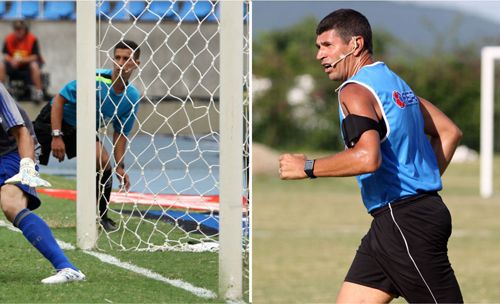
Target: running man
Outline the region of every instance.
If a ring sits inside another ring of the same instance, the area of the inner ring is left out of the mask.
[[[371,228],[362,240],[337,298],[337,303],[386,303],[402,295],[409,303],[456,303],[463,302],[460,288],[448,258],[447,245],[452,230],[450,213],[437,192],[442,189],[441,176],[445,171],[462,136],[462,132],[448,117],[426,99],[417,96],[406,83],[385,64],[372,58],[372,34],[370,25],[365,16],[351,9],[340,9],[329,14],[318,24],[316,34],[317,58],[330,80],[343,81],[338,89],[339,105],[342,134],[347,149],[339,153],[319,159],[308,159],[304,154],[285,154],[280,157],[280,177],[285,180],[325,177],[356,176],[361,190],[362,199],[368,211],[373,217]]]

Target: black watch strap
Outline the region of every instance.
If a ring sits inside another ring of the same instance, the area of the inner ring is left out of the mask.
[[[316,178],[316,177],[313,172],[314,170],[314,168],[315,160],[306,160],[304,167],[304,171],[309,178]]]

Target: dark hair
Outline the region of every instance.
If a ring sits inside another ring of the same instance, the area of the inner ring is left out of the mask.
[[[139,59],[140,55],[140,49],[138,45],[134,41],[128,40],[123,40],[119,42],[118,42],[114,48],[114,53],[116,50],[117,49],[128,49],[133,51],[133,56],[135,60]]]
[[[26,30],[28,33],[29,29],[29,25],[26,21],[22,20],[15,20],[14,22],[13,20],[12,26],[14,30],[18,28],[22,28]]]
[[[330,30],[335,30],[342,40],[346,43],[354,36],[362,36],[364,40],[365,50],[366,48],[371,55],[373,53],[372,38],[372,34],[371,27],[367,18],[357,11],[350,9],[339,9],[334,11],[322,19],[318,25],[315,33],[318,35]]]

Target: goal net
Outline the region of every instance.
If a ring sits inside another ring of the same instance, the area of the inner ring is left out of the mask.
[[[96,164],[98,185],[95,189],[99,200],[106,199],[107,217],[114,222],[115,228],[105,227],[100,218],[102,210],[90,215],[83,210],[85,189],[93,189],[83,185],[80,169],[90,171],[91,158],[83,160],[86,155],[78,155],[78,222],[77,231],[79,240],[92,240],[93,230],[89,217],[98,223],[97,236],[94,246],[101,250],[170,251],[219,251],[219,269],[239,268],[235,274],[248,278],[249,240],[249,130],[248,73],[249,67],[248,2],[244,1],[96,1],[96,68],[111,70],[121,62],[114,48],[123,40],[133,41],[139,46],[140,54],[130,78],[111,71],[96,72],[97,102],[99,106],[96,136],[107,152],[98,151]],[[234,288],[241,290],[241,281],[233,283],[234,274],[220,274],[220,287],[227,297],[240,298]],[[116,175],[122,166],[131,183],[129,188],[119,183]],[[116,137],[124,137],[125,151],[123,159],[116,159],[112,156],[122,143]],[[142,94],[137,104],[128,92],[133,86]],[[124,93],[115,94],[116,85],[125,83]],[[79,132],[88,125],[78,115]],[[108,201],[106,197],[106,187],[112,184],[112,192]],[[111,177],[105,175],[105,167],[111,168]],[[128,132],[129,121],[133,121],[133,128]],[[129,108],[124,117],[122,105]],[[87,67],[82,63],[78,68],[82,71]],[[85,32],[84,25],[80,25],[80,31]],[[114,106],[110,113],[109,104]]]
[[[249,1],[98,1],[96,7],[94,2],[78,2],[77,27],[77,92],[79,100],[77,112],[78,129],[77,192],[77,241],[80,248],[87,249],[137,251],[217,251],[219,271],[219,293],[222,298],[241,299],[243,289],[249,298],[249,165],[249,104],[248,100],[249,74]],[[129,78],[115,71],[109,72],[114,66],[123,65],[123,52],[114,50],[122,40],[133,41],[140,47],[140,57],[136,61],[135,69]],[[105,203],[108,217],[115,222],[115,227],[105,226],[100,218],[101,213],[91,201],[106,199],[109,184],[113,191]],[[129,177],[130,187],[120,186],[115,176],[123,170],[119,163],[124,163],[124,173]],[[119,90],[126,79],[125,92],[134,87],[140,92],[140,102]],[[95,156],[89,149],[96,137],[107,152],[97,149]],[[94,99],[100,107],[96,123]],[[125,146],[123,158],[114,152]],[[106,172],[105,167],[111,168],[111,178]],[[98,186],[94,184],[97,169]],[[97,72],[95,67],[109,70]]]
[[[127,88],[134,86],[143,94],[139,103],[135,104],[125,92],[121,98],[112,97],[113,89],[96,102],[104,104],[103,99],[110,98],[116,106],[115,116],[120,116],[120,103],[129,103],[132,110],[127,118],[117,122],[116,117],[106,117],[102,114],[107,109],[101,109],[97,136],[110,156],[108,164],[112,169],[113,176],[106,178],[103,169],[98,167],[100,185],[97,190],[99,199],[105,198],[105,186],[113,178],[113,191],[107,205],[107,216],[114,222],[116,229],[105,229],[102,225],[98,231],[98,249],[117,248],[125,250],[140,250],[213,251],[218,249],[219,228],[220,188],[219,172],[223,159],[219,158],[220,138],[220,70],[221,50],[220,46],[221,4],[217,1],[97,1],[97,69],[112,69],[117,63],[115,56],[115,46],[122,40],[133,40],[140,48],[140,62],[126,84]],[[240,200],[243,214],[242,233],[246,232],[248,215],[248,111],[244,111],[244,133],[240,148],[244,157],[241,161],[244,188]],[[116,142],[115,133],[124,133],[128,120],[134,120],[134,127],[125,137],[126,147],[123,161],[112,157]],[[123,163],[131,184],[128,189],[119,183],[116,175],[119,163]],[[96,86],[103,85],[112,86],[124,80],[118,77],[99,82]],[[246,81],[244,86],[234,90],[248,91],[248,64],[243,75],[239,76]],[[248,55],[248,34],[241,38],[244,53]],[[107,155],[100,152],[100,161],[105,162]],[[248,108],[248,101],[244,100],[244,107]]]

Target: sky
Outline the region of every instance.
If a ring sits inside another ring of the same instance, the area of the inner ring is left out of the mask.
[[[351,8],[359,11],[369,19],[373,29],[386,31],[412,47],[418,47],[424,49],[430,49],[438,43],[442,43],[445,48],[456,46],[455,42],[461,45],[473,43],[478,44],[497,44],[500,37],[500,0],[496,1],[292,1],[253,1],[253,29],[254,37],[258,37],[261,33],[273,30],[285,29],[301,21],[308,16],[312,16],[318,21],[331,11],[340,8]]]
[[[439,7],[449,8],[453,9],[469,14],[473,14],[479,17],[481,17],[500,24],[500,0],[498,1],[419,1],[415,3],[418,5],[432,7],[432,6]]]
[[[436,1],[420,1],[399,1],[402,2],[412,2],[416,4],[421,6],[436,7],[440,7],[457,10],[467,14],[472,14],[489,20],[500,24],[500,0],[491,1],[486,1],[458,0]],[[266,1],[264,0],[254,0],[257,1]],[[298,0],[291,0],[296,1]]]

